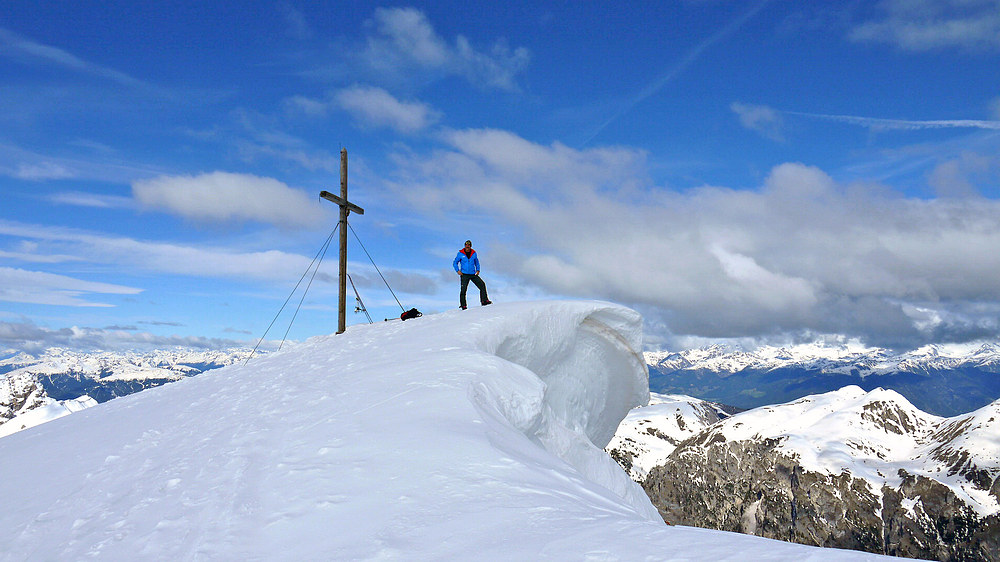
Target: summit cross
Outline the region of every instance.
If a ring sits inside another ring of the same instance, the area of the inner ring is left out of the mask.
[[[325,190],[320,192],[320,196],[338,205],[340,209],[339,228],[340,228],[339,269],[338,318],[338,329],[337,334],[343,333],[346,329],[346,292],[347,270],[347,217],[351,211],[364,215],[364,209],[348,201],[347,184],[347,151],[344,147],[341,151],[341,193],[339,197]]]

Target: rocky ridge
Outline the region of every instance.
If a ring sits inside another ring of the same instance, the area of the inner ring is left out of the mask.
[[[860,550],[891,555],[948,560],[1000,560],[1000,401],[965,415],[943,418],[922,412],[897,393],[882,389],[866,392],[855,386],[804,398],[790,403],[754,409],[716,422],[683,441],[657,467],[647,467],[642,484],[666,521],[738,532],[807,544]],[[629,418],[642,420],[641,407]],[[620,428],[625,435],[636,429]],[[665,419],[657,427],[670,426]],[[633,476],[642,472],[630,467]]]
[[[677,445],[717,422],[736,413],[737,409],[683,395],[667,395],[651,393],[649,406],[633,409],[620,424],[618,430],[606,448],[607,452],[627,471],[632,479],[640,483],[646,478],[650,469],[666,461]]]

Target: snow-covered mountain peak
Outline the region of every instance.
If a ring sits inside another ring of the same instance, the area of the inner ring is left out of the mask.
[[[946,419],[937,426],[928,446],[921,456],[925,461],[935,463],[942,469],[946,470],[946,476],[976,498],[980,504],[1000,506],[1000,456],[1000,399],[992,404],[963,416]]]
[[[640,482],[645,478],[650,468],[662,463],[673,452],[677,445],[730,415],[722,406],[688,396],[651,393],[648,405],[632,410],[620,424],[614,438],[606,448],[613,458],[626,469],[633,480]]]
[[[641,317],[627,309],[607,303],[561,301],[511,304],[425,316],[415,320],[352,327],[340,336],[318,337],[240,366],[232,366],[112,401],[0,440],[0,498],[0,541],[8,558],[217,559],[659,559],[665,553],[684,559],[862,559],[859,553],[819,550],[750,537],[665,526],[643,492],[598,448],[632,406],[648,401],[645,367],[639,356]]]
[[[1000,509],[1000,400],[969,414],[946,418],[923,413],[895,391],[880,388],[867,392],[855,385],[782,404],[760,407],[717,422],[679,444],[658,466],[645,466],[643,485],[658,508],[670,521],[744,532],[810,544],[824,544],[926,559],[998,560],[1000,538],[996,533]],[[642,407],[625,421],[642,419],[648,427],[669,427],[671,412],[658,416]],[[635,427],[622,427],[621,436],[633,434]]]
[[[699,440],[708,445],[721,439],[730,442],[753,442],[770,441],[798,461],[805,470],[836,476],[846,470],[868,481],[875,491],[885,484],[898,486],[902,478],[899,469],[936,479],[950,486],[980,513],[991,514],[1000,510],[1000,497],[990,495],[990,486],[1000,471],[1000,432],[1000,401],[968,415],[947,418],[931,415],[916,408],[897,392],[880,388],[867,392],[856,386],[848,386],[840,390],[806,397],[789,403],[762,407],[743,412],[710,427]]]
[[[843,459],[833,452],[847,447],[852,449],[851,455],[882,461],[894,462],[909,458],[942,419],[920,411],[895,391],[878,388],[870,392],[852,385],[833,392],[810,396],[785,404],[762,407],[742,413],[719,424],[718,431],[729,440],[735,441],[758,438],[782,440],[805,457],[802,462],[808,469],[837,473],[843,468]],[[820,444],[805,449],[818,449],[815,455],[799,451],[802,443]]]
[[[914,350],[898,353],[881,348],[867,346],[855,341],[829,343],[824,340],[807,343],[785,346],[762,346],[750,351],[738,349],[719,344],[677,352],[661,351],[646,352],[647,363],[656,366],[661,365],[667,368],[683,368],[730,371],[748,368],[771,370],[792,365],[815,368],[834,367],[838,364],[850,363],[859,366],[873,374],[899,369],[901,364],[905,366],[938,367],[951,367],[960,363],[1000,362],[1000,345],[994,342],[979,342],[967,344],[937,344],[924,346]]]

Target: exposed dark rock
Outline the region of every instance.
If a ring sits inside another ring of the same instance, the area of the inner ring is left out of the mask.
[[[897,489],[887,486],[875,491],[866,481],[845,471],[836,476],[804,470],[795,458],[780,449],[780,438],[730,442],[712,428],[680,444],[664,465],[652,469],[642,485],[665,520],[673,524],[690,525],[750,534],[811,545],[851,549],[897,556],[954,561],[1000,561],[1000,519],[996,514],[981,518],[948,487],[934,480],[900,471],[902,485]],[[990,493],[995,493],[998,487],[994,480]]]

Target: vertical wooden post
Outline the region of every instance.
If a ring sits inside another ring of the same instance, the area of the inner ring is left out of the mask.
[[[349,213],[354,212],[363,216],[364,209],[348,201],[347,196],[347,152],[345,147],[341,152],[341,193],[339,197],[326,191],[320,191],[320,197],[338,205],[340,210],[339,221],[340,234],[339,239],[340,244],[339,259],[338,327],[337,335],[343,333],[346,329],[346,294],[347,272],[347,231],[349,227],[347,221]]]
[[[346,205],[340,205],[340,227],[339,282],[338,305],[338,329],[337,334],[343,333],[346,329],[346,291],[347,269],[347,243],[348,239],[347,232],[348,227],[347,220],[349,211]],[[347,153],[346,148],[342,148],[341,155],[341,197],[344,202],[348,202],[347,171]]]

